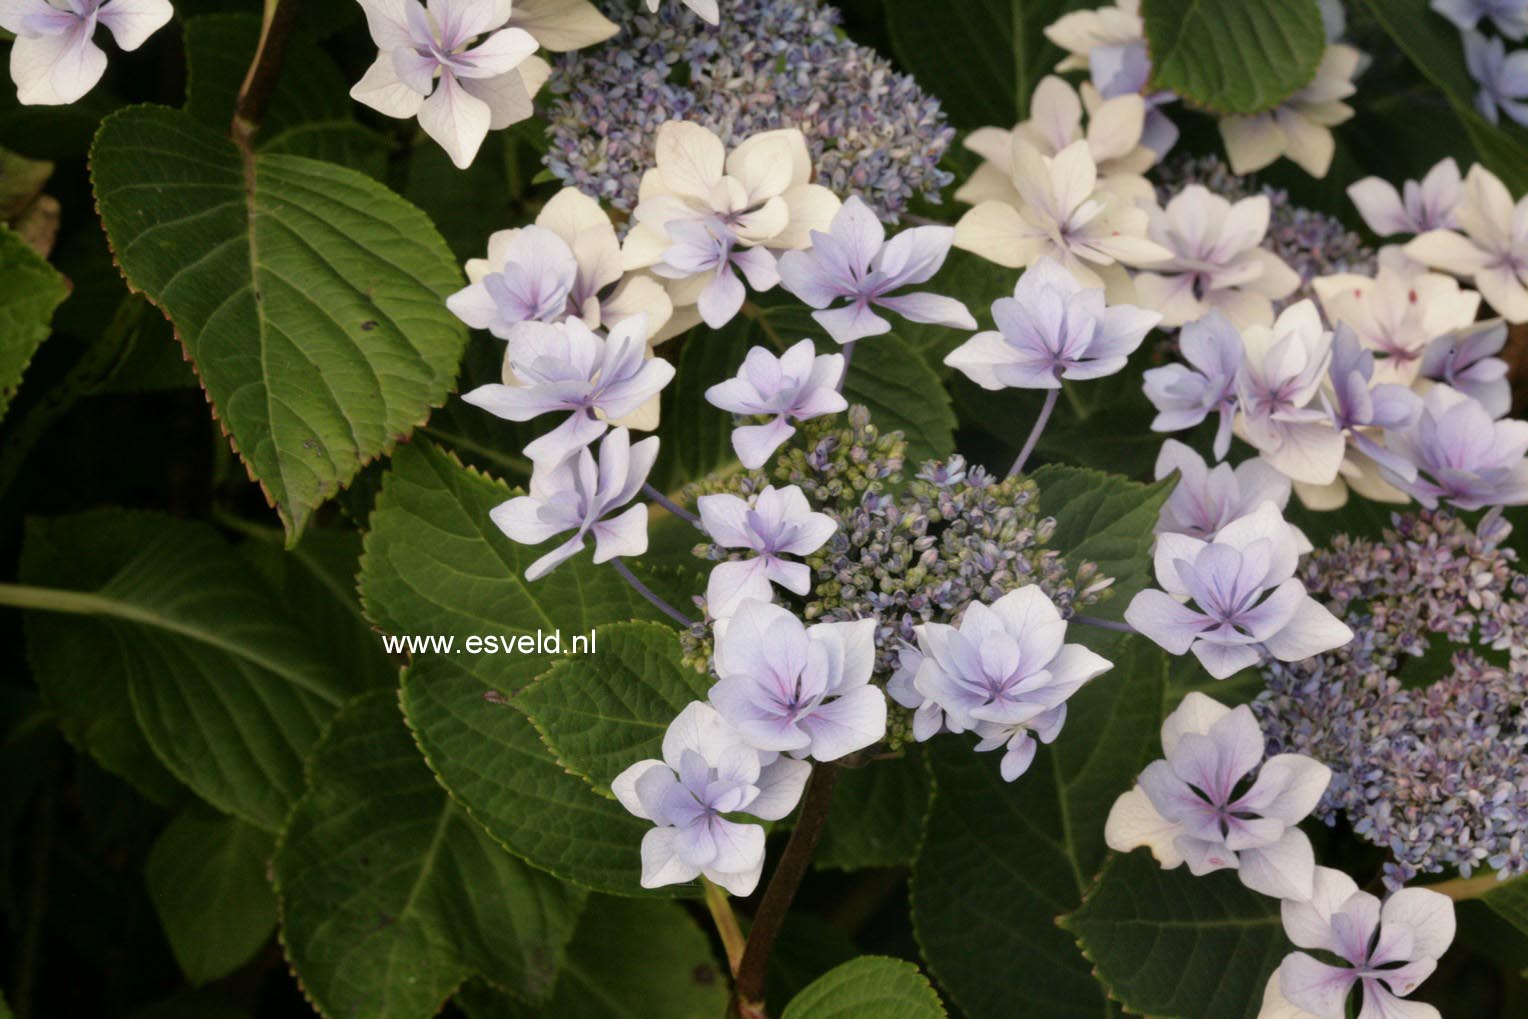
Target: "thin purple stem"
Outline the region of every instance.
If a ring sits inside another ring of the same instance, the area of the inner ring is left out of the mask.
[[[693,626],[694,622],[686,617],[650,589],[633,574],[619,557],[609,561],[616,572],[626,580],[628,584],[659,610],[686,628]]]
[[[1133,633],[1137,632],[1126,622],[1107,620],[1081,614],[1075,614],[1069,618],[1069,622],[1077,623],[1082,625],[1126,633]]]
[[[1027,462],[1037,443],[1053,412],[1060,394],[1060,387],[1048,391],[1043,406],[1028,437],[1008,473],[1008,477],[1012,477],[1020,473]]]
[[[842,393],[844,386],[846,382],[849,369],[857,341],[851,341],[844,345],[841,352],[844,359],[843,367],[843,371],[835,388],[837,392]]]
[[[650,483],[644,482],[643,491],[646,496],[674,515],[701,529],[701,521],[698,516],[671,500]]]

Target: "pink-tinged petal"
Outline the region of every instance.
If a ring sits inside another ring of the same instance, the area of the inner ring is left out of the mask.
[[[817,309],[825,308],[835,300],[848,295],[820,268],[818,252],[814,251],[793,251],[784,252],[778,259],[778,271],[781,282],[785,289],[810,307]]]
[[[654,888],[689,882],[700,876],[700,869],[684,862],[680,859],[675,845],[678,831],[670,827],[652,829],[644,836],[641,846],[642,872],[641,883],[643,888]]]
[[[729,265],[723,265],[716,270],[700,295],[697,306],[703,321],[713,329],[726,325],[739,312],[746,297],[746,289],[742,281]]]
[[[1222,719],[1231,713],[1231,709],[1212,698],[1196,690],[1185,695],[1177,708],[1164,720],[1160,734],[1164,753],[1169,757],[1173,756],[1181,739],[1189,733],[1206,734]]]
[[[458,81],[466,93],[488,105],[490,113],[489,130],[497,131],[534,116],[533,97],[545,77],[547,65],[537,57],[527,57],[515,69],[503,74],[486,78],[463,78]]]
[[[583,533],[577,533],[566,542],[534,561],[524,572],[524,580],[529,581],[538,580],[566,561],[579,553],[585,547],[585,539]]]
[[[676,782],[670,769],[663,761],[651,759],[637,762],[621,772],[612,782],[611,791],[619,802],[632,814],[644,820],[656,820],[655,809],[667,791],[667,785]],[[657,797],[642,795],[644,783],[648,792],[657,791]]]
[[[1179,655],[1188,652],[1198,635],[1213,625],[1207,617],[1183,604],[1164,592],[1153,589],[1147,589],[1136,594],[1125,613],[1125,620],[1137,631],[1172,654]]]
[[[933,276],[944,263],[954,239],[954,228],[941,226],[924,226],[904,230],[895,236],[883,249],[877,268],[886,275],[885,290],[894,290],[906,286],[924,283]]]
[[[111,0],[99,9],[98,21],[110,30],[118,46],[125,51],[133,51],[173,18],[173,8],[169,0]]]
[[[476,46],[456,55],[457,74],[462,78],[481,79],[497,77],[509,72],[539,49],[537,42],[528,32],[518,28],[505,28],[491,34]]]
[[[1419,958],[1437,959],[1442,956],[1454,939],[1456,928],[1455,910],[1452,900],[1440,893],[1423,888],[1406,888],[1393,893],[1382,906],[1381,919],[1383,925],[1405,924],[1412,932],[1414,952]]]
[[[1308,837],[1298,829],[1289,829],[1278,842],[1262,848],[1242,850],[1239,854],[1239,872],[1243,884],[1254,891],[1280,899],[1307,899],[1312,894],[1315,865],[1314,853]]]
[[[783,415],[764,425],[748,425],[735,428],[732,434],[732,444],[742,464],[749,469],[757,469],[763,466],[774,452],[796,431]]]
[[[977,322],[963,303],[953,298],[930,293],[915,293],[900,296],[879,298],[874,302],[884,308],[893,311],[912,322],[936,324],[958,329],[973,330],[977,327]]]
[[[1245,810],[1293,825],[1307,817],[1314,809],[1330,783],[1331,769],[1322,763],[1304,755],[1285,753],[1270,758],[1262,765],[1256,784],[1237,802]]]
[[[1349,187],[1347,192],[1361,216],[1375,234],[1382,236],[1412,232],[1413,227],[1410,218],[1406,213],[1399,194],[1394,186],[1380,178],[1371,176],[1360,180]]]
[[[488,104],[466,92],[452,74],[442,74],[434,91],[421,105],[418,115],[420,125],[446,152],[458,169],[465,169],[470,166],[490,128],[491,112]]]
[[[1280,990],[1287,1001],[1315,1015],[1320,1019],[1344,1019],[1346,1002],[1357,975],[1351,968],[1333,966],[1320,962],[1303,952],[1295,952],[1286,957],[1279,970]]]
[[[91,41],[84,21],[79,21],[64,34],[36,37],[18,36],[12,44],[10,70],[18,89],[18,100],[24,105],[65,105],[79,100],[98,83],[107,66],[107,54]]]
[[[1182,863],[1182,857],[1173,842],[1182,832],[1181,825],[1163,818],[1152,805],[1144,791],[1137,787],[1120,796],[1112,806],[1107,819],[1104,835],[1107,847],[1120,852],[1128,852],[1140,846],[1147,846],[1164,869],[1172,869]]]
[[[399,47],[411,45],[413,41],[405,19],[405,0],[357,0],[363,10],[372,39],[384,53]]]
[[[1244,644],[1218,644],[1205,640],[1198,640],[1191,650],[1212,678],[1225,679],[1244,669],[1255,666],[1262,657],[1252,646]]]
[[[811,737],[810,756],[819,761],[833,761],[855,751],[872,745],[885,736],[887,709],[885,696],[878,687],[860,686],[819,706],[809,715],[802,718],[799,724]]]
[[[595,538],[595,551],[592,559],[596,564],[606,562],[614,558],[628,556],[639,556],[646,552],[648,543],[647,526],[647,505],[639,504],[629,508],[619,515],[596,523],[589,529]]]
[[[1392,994],[1374,978],[1365,981],[1364,1002],[1356,1019],[1441,1019],[1441,1013],[1436,1007],[1425,1003],[1406,1000]],[[1385,973],[1385,983],[1394,978],[1395,973]]]
[[[1264,646],[1270,654],[1282,661],[1298,661],[1344,645],[1353,639],[1353,631],[1323,606],[1308,596],[1300,605],[1294,616],[1285,628],[1264,640]]]
[[[846,306],[825,310],[813,311],[812,316],[828,333],[833,340],[841,344],[846,344],[868,337],[888,333],[891,328],[890,323],[876,314],[869,304],[861,301],[855,301]]]
[[[773,592],[765,571],[765,564],[762,559],[754,558],[739,561],[719,563],[712,569],[705,593],[707,613],[714,618],[724,618],[730,616],[744,599],[771,601]]]
[[[808,762],[780,756],[772,763],[763,768],[756,783],[759,789],[758,795],[746,808],[747,813],[765,820],[780,820],[789,814],[799,801],[806,782],[812,769]]]

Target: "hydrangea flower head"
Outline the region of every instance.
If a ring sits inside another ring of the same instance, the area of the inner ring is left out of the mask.
[[[1405,254],[1424,264],[1471,280],[1486,302],[1510,322],[1528,321],[1528,241],[1528,195],[1514,204],[1509,190],[1498,177],[1478,164],[1466,173],[1463,198],[1457,210],[1458,229],[1432,229],[1405,244]]]
[[[754,747],[830,762],[876,743],[886,734],[887,704],[881,689],[869,683],[875,660],[875,619],[804,626],[796,616],[778,605],[745,599],[728,619],[717,621],[713,667],[719,679],[708,694],[711,704]]]
[[[1430,509],[1445,500],[1464,510],[1528,503],[1528,422],[1509,419],[1496,421],[1480,403],[1444,385],[1433,385],[1423,397],[1421,415],[1414,428],[1386,432],[1386,446],[1415,466],[1419,474],[1411,480],[1387,470],[1387,478]]]
[[[720,563],[712,569],[706,591],[706,609],[711,618],[727,618],[744,599],[771,602],[775,583],[798,595],[806,595],[811,589],[811,571],[807,565],[784,557],[804,556],[818,550],[837,529],[837,523],[827,514],[813,511],[801,489],[795,485],[778,488],[767,486],[750,501],[729,493],[705,495],[696,500],[702,527],[717,546],[747,550],[746,558]]]
[[[1136,291],[1143,305],[1163,313],[1163,324],[1171,329],[1199,319],[1212,310],[1218,310],[1239,327],[1270,324],[1273,319],[1273,301],[1289,296],[1300,284],[1300,279],[1282,260],[1262,246],[1269,222],[1271,204],[1265,195],[1252,195],[1233,203],[1200,185],[1190,185],[1167,202],[1166,208],[1151,206],[1149,237],[1174,255],[1169,261],[1155,263],[1135,276]]]
[[[684,118],[715,131],[729,148],[770,129],[795,128],[805,137],[814,182],[841,196],[859,195],[882,219],[893,223],[915,195],[935,203],[952,176],[938,165],[954,136],[937,101],[875,51],[852,41],[840,28],[840,12],[818,0],[728,0],[720,25],[710,25],[673,0],[651,13],[635,2],[604,5],[622,32],[618,43],[564,56],[557,62],[550,85],[548,167],[558,179],[627,212],[639,203],[643,168],[650,165],[655,133],[669,120]]]
[[[1084,683],[1111,668],[1113,664],[1082,645],[1065,643],[1067,623],[1040,587],[1031,584],[1008,593],[988,606],[976,601],[966,607],[958,626],[929,622],[917,632],[921,658],[912,683],[917,693],[943,713],[943,725],[955,732],[974,730],[983,738],[978,751],[1007,746],[1000,768],[1005,781],[1013,781],[1027,769],[1037,749],[1033,734],[1051,743],[1065,719],[1065,702]]]
[[[743,415],[772,415],[774,420],[762,425],[744,425],[733,429],[732,444],[745,468],[760,468],[774,451],[795,432],[794,423],[845,410],[848,404],[839,391],[846,366],[842,354],[816,355],[812,340],[802,339],[777,358],[762,347],[751,347],[737,376],[707,388],[706,400],[720,409]]]
[[[1345,441],[1318,400],[1331,358],[1331,334],[1325,331],[1313,302],[1303,301],[1282,311],[1272,327],[1252,327],[1243,331],[1244,359],[1237,377],[1238,411],[1235,428],[1277,469],[1296,482],[1314,485],[1332,484],[1344,459]]]
[[[1377,235],[1418,234],[1434,229],[1453,229],[1457,225],[1456,210],[1461,199],[1462,183],[1458,164],[1451,158],[1445,158],[1435,165],[1421,181],[1406,180],[1403,184],[1403,193],[1379,177],[1366,177],[1349,186],[1347,192],[1363,219]]]
[[[1195,876],[1233,867],[1246,887],[1274,897],[1299,900],[1311,898],[1316,868],[1312,843],[1296,825],[1314,809],[1331,779],[1328,767],[1302,754],[1281,754],[1265,760],[1263,733],[1247,705],[1231,709],[1198,692],[1190,692],[1164,722],[1161,731],[1164,758],[1153,762],[1139,775],[1138,784],[1115,802],[1106,821],[1105,839],[1110,848],[1124,852],[1146,845],[1166,870],[1186,862]]]
[[[943,265],[953,239],[952,227],[922,226],[904,230],[887,243],[880,221],[863,201],[853,196],[836,213],[827,232],[813,231],[811,249],[785,252],[778,261],[784,288],[815,309],[827,309],[837,301],[848,300],[847,306],[814,311],[812,317],[841,345],[891,330],[890,324],[874,312],[873,306],[895,312],[912,321],[938,324],[961,329],[976,329],[976,321],[960,300],[931,293],[916,293],[893,297],[893,290],[926,282]]]
[[[661,285],[646,275],[623,275],[620,245],[613,225],[598,203],[574,189],[563,189],[544,205],[533,226],[494,232],[489,239],[487,259],[470,259],[465,266],[470,285],[447,298],[447,307],[472,328],[484,329],[505,340],[513,326],[522,321],[558,322],[573,316],[592,329],[613,326],[636,314],[646,314],[650,336],[659,332],[672,314],[672,305]]]
[[[1455,936],[1454,903],[1444,894],[1420,887],[1396,891],[1383,900],[1359,889],[1354,881],[1339,870],[1317,867],[1312,897],[1305,901],[1283,901],[1281,908],[1284,931],[1295,945],[1336,958],[1337,966],[1299,950],[1286,956],[1267,984],[1259,1019],[1343,1019],[1353,987],[1361,987],[1362,1015],[1411,1019],[1442,1019],[1437,1007],[1406,999],[1433,971]]]
[[[556,326],[538,322],[521,322],[510,335],[504,366],[505,384],[487,383],[463,395],[463,400],[509,421],[527,421],[546,413],[568,411],[571,415],[557,427],[525,445],[524,454],[536,464],[554,465],[603,435],[611,424],[650,429],[657,426],[658,394],[674,376],[675,368],[664,359],[648,356],[646,319],[641,315],[625,320],[606,337],[601,337],[575,318]]]
[[[1163,506],[1155,529],[1156,533],[1175,533],[1210,542],[1226,525],[1254,511],[1266,501],[1282,511],[1287,504],[1291,493],[1291,481],[1256,457],[1233,468],[1229,463],[1221,463],[1212,468],[1193,449],[1178,441],[1170,439],[1164,442],[1155,465],[1155,478],[1159,481],[1176,471],[1179,476],[1176,486]]]
[[[781,820],[795,807],[810,772],[809,764],[754,750],[708,704],[692,702],[674,719],[663,736],[662,760],[646,759],[630,766],[613,780],[611,790],[627,811],[656,825],[642,840],[642,887],[649,888],[688,882],[701,875],[737,896],[749,895],[758,883],[765,853],[765,836],[761,825],[730,820],[727,815],[743,812],[764,820]]]
[[[1147,238],[1147,212],[1098,187],[1098,171],[1086,140],[1076,142],[1049,157],[1016,133],[1011,149],[1012,182],[1018,205],[998,200],[983,201],[965,213],[956,225],[955,245],[1005,267],[1027,267],[1048,256],[1057,260],[1086,287],[1102,287],[1103,280],[1093,266],[1138,265],[1167,259],[1171,252]]]
[[[631,501],[643,484],[657,456],[659,440],[654,436],[632,445],[628,429],[616,427],[601,440],[597,459],[587,446],[554,466],[538,465],[532,474],[528,495],[512,498],[491,510],[491,520],[511,539],[522,544],[538,544],[566,531],[575,532],[565,542],[536,560],[524,573],[524,580],[535,581],[582,550],[590,533],[595,539],[594,562],[602,563],[618,557],[641,555],[647,549],[647,506],[635,505],[613,517],[608,515]]]
[[[1305,587],[1294,575],[1304,539],[1284,521],[1274,504],[1265,502],[1255,511],[1222,527],[1212,543],[1175,533],[1158,534],[1154,554],[1155,574],[1163,590],[1147,589],[1135,595],[1124,616],[1134,629],[1174,655],[1192,652],[1211,675],[1220,680],[1261,661],[1265,654],[1290,662],[1345,644],[1353,635],[1351,630],[1306,593]]]
[[[1220,420],[1213,449],[1218,460],[1229,451],[1237,405],[1236,383],[1244,358],[1242,337],[1236,327],[1222,314],[1212,311],[1203,318],[1184,326],[1178,336],[1179,350],[1187,364],[1171,364],[1147,370],[1143,375],[1143,390],[1158,412],[1150,427],[1157,432],[1181,431],[1196,426],[1211,413],[1219,413]]]
[[[946,356],[944,363],[959,370],[985,389],[1022,388],[1058,389],[1063,378],[1077,380],[1098,378],[1117,372],[1160,319],[1159,314],[1128,305],[1107,306],[1103,289],[1085,287],[1057,261],[1046,257],[1024,272],[1015,287],[1013,298],[998,299],[991,308],[998,330],[979,333]]]
[[[169,0],[3,0],[0,4],[0,27],[16,36],[11,48],[10,73],[18,88],[18,101],[24,105],[60,105],[73,103],[95,87],[108,65],[106,53],[92,41],[98,26],[105,26],[123,51],[133,51],[173,18],[173,9]]]
[[[538,60],[528,64],[539,46],[535,38],[522,28],[508,26],[511,4],[492,0],[428,0],[428,7],[419,0],[359,0],[380,55],[351,91],[351,97],[390,117],[418,118],[421,128],[442,146],[458,169],[470,166],[489,130],[501,129],[532,115],[531,98],[545,77],[546,67]]]

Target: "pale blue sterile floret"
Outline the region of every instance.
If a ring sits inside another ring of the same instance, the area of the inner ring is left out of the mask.
[[[1439,383],[1431,387],[1423,397],[1421,414],[1413,428],[1386,432],[1386,446],[1415,466],[1417,473],[1409,478],[1382,466],[1386,479],[1432,509],[1443,500],[1465,510],[1528,503],[1528,422],[1511,419],[1495,420],[1478,401]]]
[[[1104,289],[1084,287],[1061,263],[1047,255],[1025,271],[1016,284],[1013,297],[996,300],[991,308],[998,330],[978,333],[946,356],[944,363],[962,372],[985,389],[1023,388],[1060,389],[1062,379],[1081,380],[1101,378],[1119,371],[1150,330],[1162,320],[1160,314],[1129,305],[1106,306]]]
[[[1507,51],[1504,42],[1498,37],[1487,38],[1474,31],[1465,31],[1463,35],[1467,68],[1480,87],[1475,99],[1476,108],[1487,121],[1496,125],[1502,113],[1518,123],[1528,125],[1528,50]]]
[[[620,424],[647,405],[653,404],[676,371],[665,359],[648,356],[646,316],[638,314],[612,328],[609,337],[601,337],[575,318],[553,325],[528,320],[510,332],[504,365],[505,384],[489,382],[463,395],[463,400],[509,421],[527,421],[544,414],[565,411],[571,415],[553,430],[526,444],[523,452],[536,464],[554,465],[604,435],[612,422]]]
[[[831,762],[880,741],[886,732],[887,706],[883,692],[869,682],[875,663],[875,619],[805,625],[793,614],[780,606],[751,599],[743,601],[731,616],[715,625],[715,650],[712,665],[718,679],[709,692],[709,701],[751,746],[767,751],[787,752],[796,757]]]
[[[1331,391],[1330,411],[1334,425],[1346,433],[1349,443],[1360,452],[1398,477],[1413,480],[1417,469],[1401,451],[1388,449],[1373,438],[1369,429],[1404,429],[1412,427],[1421,415],[1421,398],[1408,387],[1393,383],[1373,384],[1375,353],[1361,346],[1357,337],[1349,327],[1340,322],[1333,334],[1332,354],[1328,372]]]
[[[925,292],[895,296],[894,290],[926,282],[944,263],[954,238],[954,228],[943,226],[922,226],[904,230],[887,242],[884,228],[874,213],[859,197],[850,197],[835,216],[827,233],[811,231],[811,249],[785,252],[779,259],[779,272],[785,289],[813,308],[813,317],[841,345],[888,332],[892,325],[874,312],[873,307],[894,312],[912,321],[972,330],[978,325],[964,304],[953,298]],[[840,301],[848,301],[845,307],[829,307]]]
[[[1443,335],[1432,340],[1423,353],[1420,374],[1424,377],[1444,384],[1474,399],[1494,418],[1504,417],[1511,410],[1512,396],[1507,363],[1497,356],[1504,348],[1509,334],[1505,322],[1497,320],[1468,329]]]
[[[1173,491],[1162,506],[1155,533],[1176,533],[1211,542],[1225,525],[1254,511],[1266,501],[1282,511],[1287,505],[1292,489],[1291,481],[1259,458],[1250,459],[1233,468],[1229,463],[1220,463],[1211,468],[1199,454],[1183,443],[1170,439],[1163,442],[1155,467],[1155,479],[1162,480],[1177,471],[1178,479]],[[1310,550],[1307,543],[1300,551]]]
[[[1192,652],[1211,675],[1221,680],[1270,656],[1290,662],[1342,645],[1353,637],[1350,629],[1307,594],[1303,584],[1294,576],[1304,539],[1282,517],[1275,505],[1266,501],[1255,511],[1221,528],[1212,543],[1176,533],[1158,534],[1154,553],[1155,573],[1162,588],[1138,592],[1126,610],[1125,619],[1137,631],[1174,655]]]
[[[917,628],[918,650],[904,652],[899,672],[912,672],[910,688],[905,674],[895,681],[897,702],[915,709],[915,737],[925,740],[943,728],[953,732],[974,731],[981,739],[976,748],[983,751],[1006,747],[999,769],[1005,781],[1014,781],[1027,770],[1037,750],[1036,737],[1047,744],[1056,738],[1066,717],[1066,700],[1086,682],[1113,667],[1110,662],[1080,644],[1066,644],[1067,622],[1038,585],[1029,585],[1012,591],[988,605],[973,601],[963,611],[959,626],[930,622]]]
[[[1187,364],[1171,364],[1147,370],[1143,375],[1143,390],[1158,412],[1150,427],[1156,432],[1175,432],[1195,427],[1213,412],[1220,416],[1213,450],[1218,461],[1229,452],[1237,406],[1236,382],[1244,357],[1242,338],[1235,326],[1219,311],[1211,311],[1208,315],[1183,327],[1178,336],[1179,349]]]
[[[1224,869],[1235,869],[1242,883],[1256,892],[1284,899],[1310,899],[1316,870],[1313,846],[1297,824],[1314,810],[1330,780],[1331,771],[1322,763],[1301,754],[1280,754],[1265,760],[1264,736],[1252,711],[1245,704],[1232,709],[1201,693],[1191,691],[1164,722],[1160,733],[1164,757],[1148,765],[1140,774],[1136,787],[1119,797],[1106,820],[1105,841],[1113,850],[1127,852],[1146,845],[1166,870],[1185,863],[1196,877]]]
[[[532,474],[527,495],[510,499],[491,510],[491,519],[513,542],[536,545],[566,531],[575,532],[564,543],[536,560],[523,572],[524,580],[534,581],[582,550],[590,534],[595,538],[594,562],[602,563],[618,557],[640,555],[647,550],[647,506],[639,503],[613,516],[609,516],[630,502],[641,488],[657,456],[659,441],[656,436],[631,444],[629,430],[616,427],[601,440],[597,459],[587,446],[554,466],[537,465]]]
[[[744,467],[757,470],[795,431],[794,423],[845,410],[848,405],[840,391],[845,365],[843,354],[816,355],[812,340],[803,339],[777,357],[762,347],[751,347],[737,375],[706,389],[706,400],[718,408],[740,415],[770,415],[774,419],[763,425],[742,425],[733,430],[732,443]]]
[[[650,759],[633,764],[613,780],[611,790],[629,812],[656,825],[641,841],[642,887],[650,888],[688,882],[702,876],[740,897],[750,894],[758,883],[765,854],[765,833],[759,824],[734,820],[727,815],[743,813],[764,820],[779,820],[794,810],[811,769],[809,764],[760,751],[749,745],[710,705],[693,701],[669,725],[662,744],[662,760]]]
[[[1431,8],[1452,22],[1463,32],[1476,29],[1482,20],[1489,20],[1502,35],[1514,40],[1522,39],[1528,32],[1528,0],[1431,0]]]
[[[706,590],[706,610],[712,618],[727,618],[743,600],[772,601],[774,584],[804,597],[811,589],[811,570],[806,564],[786,557],[808,555],[820,548],[839,527],[830,515],[813,511],[800,487],[793,485],[778,488],[767,486],[750,500],[728,493],[705,495],[696,500],[702,528],[718,547],[745,550],[744,556],[713,566]]]

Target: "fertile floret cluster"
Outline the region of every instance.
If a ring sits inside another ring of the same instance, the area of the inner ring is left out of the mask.
[[[1355,640],[1343,647],[1299,662],[1270,662],[1264,670],[1268,689],[1255,704],[1273,752],[1302,752],[1330,766],[1334,777],[1317,811],[1330,824],[1342,813],[1361,837],[1390,850],[1395,860],[1386,865],[1386,882],[1396,888],[1419,873],[1491,867],[1502,877],[1528,872],[1528,577],[1518,569],[1516,553],[1502,544],[1511,528],[1498,514],[1488,514],[1475,531],[1450,514],[1424,511],[1396,517],[1381,541],[1341,537],[1307,561],[1303,582],[1354,630]]]
[[[642,171],[650,164],[657,128],[673,119],[689,120],[715,131],[729,148],[766,129],[797,127],[805,134],[817,182],[844,198],[857,194],[883,218],[893,221],[915,195],[935,202],[952,175],[937,166],[954,135],[936,99],[924,93],[910,76],[896,72],[884,57],[847,39],[839,30],[840,12],[813,0],[734,0],[719,26],[709,25],[684,7],[667,3],[651,14],[634,4],[614,5],[606,12],[622,29],[611,43],[560,57],[550,80],[548,167],[559,179],[626,212],[636,206]]]

